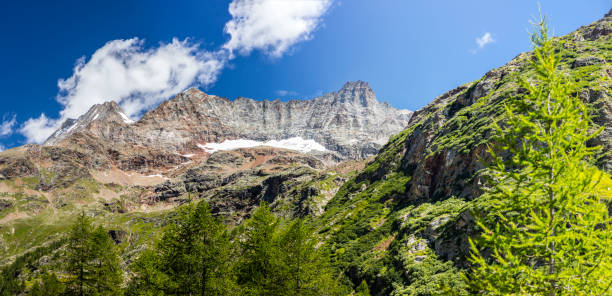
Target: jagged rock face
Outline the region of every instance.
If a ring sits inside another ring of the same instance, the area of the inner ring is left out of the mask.
[[[0,155],[0,174],[10,179],[29,177],[36,177],[37,183],[34,187],[36,190],[47,191],[57,188],[66,188],[80,179],[90,177],[88,164],[96,162],[88,155],[72,150],[59,147],[42,147],[38,145],[26,145],[15,149],[12,149]]]
[[[67,119],[58,130],[51,135],[45,142],[44,145],[49,146],[58,144],[63,140],[76,133],[86,130],[101,138],[110,138],[113,134],[117,134],[120,132],[116,128],[123,128],[134,122],[126,116],[118,105],[113,101],[112,101],[101,104],[97,104],[93,106],[84,114],[77,119]]]
[[[147,113],[136,123],[132,124],[114,102],[97,105],[77,120],[69,120],[53,135],[46,141],[45,145],[55,145],[64,142],[72,135],[84,132],[92,134],[105,142],[111,142],[116,145],[138,145],[176,153],[197,150],[197,144],[216,142],[235,139],[245,139],[261,141],[280,140],[295,137],[314,140],[333,153],[336,160],[365,158],[376,153],[389,137],[405,128],[413,112],[406,110],[399,110],[378,101],[373,91],[366,82],[347,82],[340,90],[312,100],[292,100],[287,102],[239,98],[233,101],[223,98],[206,94],[195,88],[190,89],[163,103],[155,109]]]
[[[335,184],[338,189],[345,179],[340,176],[323,170],[323,163],[315,157],[288,150],[262,147],[228,151],[220,151],[198,164],[189,168],[172,180],[156,185],[150,194],[143,196],[141,203],[154,204],[161,202],[182,203],[191,198],[204,199],[210,204],[214,213],[224,217],[228,223],[238,223],[248,216],[252,209],[265,200],[277,214],[290,217],[302,216],[307,214],[316,215],[321,213],[322,209],[335,192],[326,191],[320,183],[326,180]]]

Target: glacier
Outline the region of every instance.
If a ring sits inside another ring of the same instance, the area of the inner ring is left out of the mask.
[[[233,150],[241,148],[249,148],[261,146],[266,146],[293,150],[306,153],[313,151],[326,151],[327,149],[322,145],[311,139],[306,140],[300,137],[293,137],[288,139],[278,140],[271,140],[264,142],[246,139],[226,140],[221,143],[215,143],[197,144],[198,147],[211,154],[218,151],[222,151]]]

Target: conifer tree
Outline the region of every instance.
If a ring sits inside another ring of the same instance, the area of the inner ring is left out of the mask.
[[[306,225],[302,219],[297,219],[289,224],[285,231],[280,236],[281,275],[281,279],[284,280],[284,287],[285,295],[337,295],[338,291],[338,284],[335,280],[334,272],[329,266],[326,255],[316,250],[315,245],[317,241],[314,236],[312,230]]]
[[[95,280],[93,284],[96,294],[101,295],[119,295],[121,291],[121,285],[123,281],[120,259],[115,246],[115,242],[111,238],[106,230],[102,226],[98,226],[91,234],[91,247],[92,257],[91,268],[94,274]]]
[[[277,237],[277,229],[279,225],[279,219],[274,216],[267,204],[263,202],[258,209],[255,210],[251,218],[245,222],[244,231],[239,239],[240,243],[240,256],[237,268],[238,283],[242,286],[244,295],[278,295],[279,291],[282,290],[283,283],[278,281],[279,269],[279,249]]]
[[[209,205],[203,201],[195,205],[189,205],[181,209],[174,222],[165,231],[155,249],[143,252],[139,258],[132,267],[136,274],[129,288],[129,294],[138,295],[157,295],[161,293],[168,295],[231,295],[234,291],[234,284],[233,275],[230,270],[230,256],[231,248],[226,227],[219,219],[212,216]]]
[[[69,236],[66,257],[66,271],[68,272],[67,293],[70,295],[119,295],[122,278],[121,270],[119,264],[120,260],[113,242],[102,226],[94,229],[89,218],[82,212],[73,226]]]
[[[33,296],[52,296],[63,295],[65,287],[64,289],[63,282],[62,284],[54,273],[44,272],[41,277],[40,282],[36,281],[33,285],[28,295]]]
[[[160,266],[163,266],[159,254],[156,249],[146,249],[139,254],[138,258],[134,261],[130,267],[131,271],[134,273],[126,289],[126,295],[145,295],[150,296],[157,295],[172,294],[162,292],[171,288],[169,277],[161,270]]]
[[[365,280],[363,280],[356,290],[356,294],[354,295],[361,296],[371,296],[369,288]]]
[[[67,251],[67,271],[70,275],[68,283],[69,292],[73,295],[85,295],[89,292],[88,288],[93,280],[93,276],[90,271],[88,263],[91,259],[91,242],[89,239],[91,235],[91,223],[87,216],[82,212],[78,217],[70,232]]]
[[[481,198],[477,224],[482,230],[481,236],[471,244],[473,271],[467,276],[472,292],[487,295],[610,295],[612,282],[612,233],[608,209],[599,188],[599,181],[608,176],[590,164],[598,148],[585,145],[587,141],[596,135],[590,126],[589,109],[577,98],[575,86],[559,69],[560,58],[555,52],[555,46],[549,37],[546,22],[542,19],[535,25],[537,32],[531,38],[534,45],[534,54],[530,65],[534,76],[519,82],[525,93],[522,98],[510,101],[506,106],[505,120],[497,130],[496,145],[489,150],[494,160],[489,166],[487,174],[491,182]]]
[[[340,295],[342,288],[329,264],[327,255],[315,248],[316,240],[311,229],[300,219],[291,222],[277,218],[271,211],[268,205],[264,202],[254,212],[252,217],[244,223],[245,225],[238,236],[240,255],[237,265],[238,281],[242,288],[242,295]]]

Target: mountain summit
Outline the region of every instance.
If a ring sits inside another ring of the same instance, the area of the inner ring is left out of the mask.
[[[374,106],[378,103],[377,99],[374,93],[367,82],[361,81],[354,82],[349,82],[345,83],[343,87],[339,91],[335,93],[335,99],[340,103],[360,105],[363,107]]]
[[[58,130],[53,133],[44,143],[46,146],[58,144],[63,139],[79,131],[90,129],[94,123],[103,124],[111,122],[122,124],[130,124],[134,123],[122,110],[117,103],[113,101],[109,101],[102,104],[97,104],[93,106],[84,114],[77,119],[67,119]]]
[[[148,112],[137,122],[133,124],[124,114],[116,103],[112,102],[94,106],[77,120],[69,120],[45,142],[45,145],[64,145],[75,142],[70,140],[72,135],[85,133],[98,140],[102,146],[133,145],[152,148],[171,153],[191,154],[202,151],[201,145],[243,140],[266,142],[273,141],[313,141],[327,149],[327,159],[339,160],[364,158],[375,154],[387,141],[390,136],[402,130],[408,123],[412,112],[408,110],[399,110],[379,101],[367,82],[359,81],[346,83],[339,91],[326,94],[312,100],[292,100],[285,102],[278,100],[256,100],[240,97],[234,100],[207,94],[196,88],[191,88],[162,103],[155,109]]]

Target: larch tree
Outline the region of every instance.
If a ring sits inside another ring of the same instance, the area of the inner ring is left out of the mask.
[[[133,264],[132,268],[135,274],[128,288],[128,295],[234,295],[235,286],[231,269],[231,247],[226,226],[221,222],[219,218],[213,217],[209,205],[205,202],[200,202],[196,205],[190,204],[182,207],[173,221],[164,231],[161,239],[153,249],[144,251]]]
[[[524,95],[507,103],[505,117],[497,128],[495,143],[489,150],[493,160],[486,172],[490,182],[479,202],[480,206],[476,212],[476,221],[482,232],[480,237],[470,242],[472,270],[466,277],[473,292],[485,295],[610,295],[612,282],[612,232],[607,201],[610,197],[609,176],[591,164],[599,148],[587,146],[587,141],[597,135],[592,126],[588,108],[577,96],[577,91],[573,83],[560,69],[560,58],[548,33],[546,22],[541,18],[534,26],[538,31],[531,36],[534,52],[530,65],[532,76],[519,82]]]
[[[242,288],[242,294],[247,295],[278,295],[279,291],[283,289],[283,281],[279,280],[280,269],[279,250],[278,229],[280,221],[271,211],[267,204],[263,202],[258,209],[254,211],[252,217],[245,221],[240,235],[238,239],[240,251],[236,269],[238,282]]]
[[[83,212],[80,213],[69,234],[66,256],[66,270],[68,274],[67,287],[67,295],[117,295],[121,294],[121,285],[123,281],[119,255],[111,238],[102,227],[94,228],[89,218]]]
[[[280,253],[281,264],[280,268],[281,279],[284,283],[284,295],[304,296],[309,295],[315,296],[324,295],[340,295],[340,287],[333,270],[329,265],[327,254],[316,249],[317,239],[313,232],[302,219],[297,219],[289,224],[282,232],[279,245],[281,246]]]

